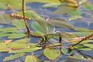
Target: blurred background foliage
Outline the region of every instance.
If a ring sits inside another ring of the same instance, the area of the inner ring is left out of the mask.
[[[15,58],[23,57],[26,59],[22,59],[26,62],[38,62],[43,60],[40,60],[38,55],[41,53],[40,58],[42,55],[48,59],[46,60],[44,59],[43,61],[47,62],[49,58],[50,61],[61,61],[60,58],[60,57],[64,55],[68,56],[67,58],[77,59],[88,60],[92,60],[93,56],[90,56],[93,54],[86,54],[82,53],[82,51],[85,52],[92,51],[93,49],[92,40],[93,42],[93,29],[92,29],[88,27],[92,27],[91,25],[93,21],[92,19],[93,17],[93,4],[91,0],[53,0],[27,0],[26,3],[27,4],[26,9],[26,16],[25,14],[30,29],[34,32],[30,34],[32,35],[30,38],[27,38],[26,29],[23,19],[22,10],[22,0],[0,0],[0,40],[0,51],[1,53],[4,52],[10,53],[10,56],[5,57],[3,60],[3,61],[7,61],[15,59],[17,59],[14,61],[19,61],[21,62],[21,60]],[[62,41],[63,45],[60,47],[62,47],[61,51],[59,46],[60,44],[59,35],[60,31],[62,34]],[[84,41],[73,47],[72,46],[72,45],[76,44],[83,39],[85,39],[82,41]],[[84,22],[86,23],[87,23],[87,27],[85,27]],[[37,53],[37,56],[35,52],[37,52],[40,51],[40,53]],[[79,22],[83,22],[82,24],[78,23]],[[84,27],[83,27],[79,25],[84,25]],[[33,36],[34,36],[34,41],[33,39],[32,41]],[[35,40],[37,38],[40,40]],[[38,38],[39,36],[41,38]],[[0,58],[2,58],[1,55]],[[40,8],[39,6],[40,4]],[[44,49],[42,48],[44,47]],[[72,61],[74,62],[74,60]],[[37,41],[39,42],[36,42]],[[42,50],[43,49],[43,52]],[[2,62],[2,59],[1,60]]]

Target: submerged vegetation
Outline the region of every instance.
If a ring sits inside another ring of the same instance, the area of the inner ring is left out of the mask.
[[[46,58],[50,60],[55,62],[61,55],[64,55],[68,57],[69,58],[79,59],[86,60],[92,60],[93,58],[93,57],[86,54],[83,54],[82,51],[89,51],[93,50],[93,30],[92,30],[85,28],[81,28],[75,27],[72,23],[71,25],[70,21],[82,18],[84,18],[81,16],[82,12],[80,8],[81,7],[89,11],[93,11],[93,4],[89,2],[86,0],[40,0],[42,1],[36,0],[0,0],[0,9],[5,10],[9,10],[12,12],[8,14],[4,13],[1,15],[0,16],[0,24],[10,24],[11,26],[5,28],[1,27],[0,30],[0,39],[1,37],[0,44],[0,52],[5,52],[10,54],[10,56],[4,58],[3,61],[7,61],[16,59],[23,56],[24,58],[25,56],[24,62],[43,62],[38,58],[42,58],[40,57],[44,56],[46,57],[44,61],[46,60]],[[46,8],[57,8],[56,10],[51,12],[51,14],[65,14],[69,15],[69,19],[68,20],[57,18],[52,18],[46,17],[48,18],[39,15],[38,13],[31,9],[27,6],[26,7],[26,3],[30,3],[28,2],[32,3],[35,2],[44,3],[46,4],[41,7]],[[55,27],[59,27],[63,29],[64,28],[76,31],[74,32],[62,32],[56,29]],[[37,38],[39,39],[38,42],[33,42],[34,41],[30,38],[34,37],[36,40]],[[39,50],[40,52],[37,57],[37,55],[34,53],[38,52]],[[68,45],[68,46],[64,44],[65,41]],[[4,38],[4,40],[1,39]],[[76,53],[78,54],[75,54]]]

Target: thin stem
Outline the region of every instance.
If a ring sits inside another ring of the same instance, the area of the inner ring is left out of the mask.
[[[85,40],[87,40],[91,38],[92,36],[93,38],[93,33],[89,35],[82,39],[77,43],[72,45],[72,47],[73,47],[79,44]]]
[[[26,20],[25,13],[26,8],[25,5],[26,4],[25,1],[27,0],[22,0],[22,10],[24,22],[27,30],[27,34],[28,38],[30,34],[30,28],[29,30],[28,24]]]
[[[62,46],[62,33],[59,33],[59,42]]]

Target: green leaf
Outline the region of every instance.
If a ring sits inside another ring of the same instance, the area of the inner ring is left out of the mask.
[[[21,32],[15,27],[8,27],[6,28],[0,28],[0,32],[4,33],[13,32]]]
[[[93,40],[86,40],[80,43],[81,44],[88,44],[89,42],[93,42]]]
[[[37,31],[32,33],[34,36],[44,36],[44,33]]]
[[[80,46],[76,46],[73,48],[84,51],[89,51],[93,49],[83,46],[82,46],[78,45]]]
[[[68,50],[69,49],[63,48],[62,47],[62,51],[61,49],[62,53],[67,54]]]
[[[14,0],[16,1],[10,0],[5,0],[7,1],[2,1],[2,2],[7,8],[5,9],[13,9],[11,10],[17,9],[21,9],[22,6],[21,3],[23,1],[19,0]],[[16,4],[17,4],[17,5],[16,6]]]
[[[93,49],[93,44],[83,44],[83,45]]]
[[[9,48],[17,49],[26,48],[30,45],[25,43],[25,44],[13,42],[7,45]]]
[[[7,4],[11,5],[13,9],[21,9],[22,7],[22,3],[21,5],[22,1],[21,0],[17,0],[13,1],[14,0],[8,0]]]
[[[92,60],[89,58],[87,59],[80,55],[77,55],[73,56],[69,56],[69,58],[81,60]]]
[[[39,59],[34,55],[30,55],[26,56],[25,62],[39,62]]]
[[[8,51],[7,50],[6,51],[7,47],[5,43],[1,42],[0,43],[0,52]]]
[[[57,3],[53,3],[51,4],[46,4],[41,7],[45,8],[56,8],[61,4]]]
[[[84,8],[88,10],[93,10],[93,4],[89,3],[86,4],[88,5],[84,5]]]
[[[71,7],[65,5],[59,6],[58,9],[51,13],[56,14],[62,14],[67,13],[67,14],[73,11],[76,11],[76,8]]]
[[[4,58],[3,61],[6,61],[15,59],[20,57],[24,55],[24,53],[20,53],[12,55],[9,56]]]
[[[60,56],[60,51],[58,50],[46,48],[43,53],[44,53],[44,54],[48,59],[53,60],[54,60]]]
[[[81,48],[78,50],[87,51],[93,50],[93,49],[89,48]]]
[[[24,53],[29,52],[33,52],[37,50],[40,50],[42,48],[40,47],[33,47],[35,48],[31,47],[30,48],[26,48],[18,50],[13,50],[8,52],[11,53]]]
[[[8,34],[2,33],[0,33],[0,38],[7,36],[8,36]]]
[[[5,24],[10,24],[12,20],[9,15],[8,15],[3,12],[2,12],[0,16],[0,23]]]
[[[86,36],[92,34],[93,32],[71,32],[74,34],[78,36]]]
[[[13,22],[11,23],[19,29],[25,28],[25,24],[23,20],[18,20],[16,19],[12,21]]]
[[[63,35],[62,34],[63,38],[68,38],[69,39],[78,37],[72,33],[67,32],[63,32],[62,31]]]
[[[90,30],[86,28],[76,28],[77,31],[82,32],[93,32],[93,30]]]
[[[80,16],[82,14],[80,10],[75,10],[77,11],[73,11],[68,14],[68,15],[73,16]]]
[[[22,43],[21,44],[29,43],[30,39],[31,38],[22,38],[24,39],[19,39],[14,41],[14,43],[20,43],[18,44]]]
[[[80,18],[84,18],[81,16],[71,16],[69,19],[69,21],[75,20]]]
[[[51,20],[47,21],[47,23],[52,25],[55,26],[62,27],[63,28],[67,28],[75,30],[74,26],[65,20],[63,19],[49,19]]]
[[[5,4],[1,2],[0,3],[0,9],[6,9],[7,8]]]
[[[66,55],[71,55],[73,52],[70,50],[66,48],[62,48],[61,52],[62,50],[62,54],[63,53]]]
[[[13,38],[11,39],[16,38],[21,38],[26,36],[26,34],[19,32],[21,33],[13,33],[8,35],[8,38]]]

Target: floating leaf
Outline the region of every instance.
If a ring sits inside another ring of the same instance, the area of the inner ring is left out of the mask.
[[[78,36],[86,36],[92,34],[93,32],[74,32],[72,33]]]
[[[81,16],[72,16],[68,19],[70,20],[68,21],[75,20],[83,17]]]
[[[8,15],[4,13],[3,14],[1,13],[3,15],[0,15],[0,23],[5,24],[10,24],[12,20],[9,15]]]
[[[17,50],[9,51],[9,53],[22,53],[29,52],[33,52],[37,50],[40,50],[42,48],[40,47],[33,47],[35,48],[31,47],[29,48],[28,48]]]
[[[2,33],[0,33],[0,38],[7,36],[8,36],[8,34]]]
[[[69,39],[73,38],[76,38],[77,36],[72,33],[67,32],[63,32],[63,38],[69,38],[67,39],[71,38]]]
[[[44,51],[44,55],[51,60],[55,60],[56,58],[60,56],[60,51],[58,50],[46,48]]]
[[[68,57],[74,59],[85,60],[90,60],[92,59],[87,59],[80,55],[76,55],[74,56],[70,56]]]
[[[75,30],[74,26],[65,20],[63,19],[49,19],[51,20],[47,21],[47,23],[52,25],[55,26],[62,27],[63,28],[67,28]]]
[[[43,5],[43,8],[56,8],[61,4],[57,3],[53,3],[51,4],[47,4]]]
[[[39,62],[39,59],[34,55],[30,55],[26,56],[25,62]]]
[[[67,54],[68,50],[69,49],[64,48],[64,50],[62,47],[62,53]]]
[[[15,2],[12,0],[1,1],[1,3],[3,3],[7,8],[5,8],[5,9],[11,9],[11,10],[14,10],[14,9],[21,9],[22,5],[19,3],[22,2],[21,0],[15,0]],[[16,4],[17,4],[17,5]],[[4,9],[4,8],[3,8]]]
[[[63,54],[67,55],[71,55],[73,52],[66,48],[62,48],[62,50],[61,50]]]
[[[4,42],[5,44],[9,44],[13,41],[11,40],[5,40]]]
[[[93,4],[89,3],[86,4],[88,5],[84,5],[84,8],[88,10],[93,10]]]
[[[93,44],[82,44],[85,46],[93,49]]]
[[[29,43],[30,39],[31,38],[25,38],[23,39],[14,40],[16,41],[13,43],[20,43],[18,44],[22,43],[21,44]]]
[[[74,20],[81,18],[83,17],[81,16],[82,14],[80,10],[75,10],[77,11],[73,11],[67,14],[70,15],[69,21]]]
[[[8,27],[6,28],[0,28],[0,32],[6,33],[11,32],[21,32],[15,27]]]
[[[75,10],[77,11],[73,11],[68,14],[68,15],[73,16],[80,16],[82,14],[80,10]]]
[[[87,51],[93,50],[93,49],[89,48],[81,48],[78,50]]]
[[[9,48],[16,49],[26,48],[30,45],[25,43],[23,43],[25,44],[13,42],[7,45]]]
[[[8,38],[21,38],[26,36],[26,34],[19,32],[21,33],[13,33],[8,35]]]
[[[6,45],[5,43],[1,42],[0,43],[0,52],[6,51],[7,46]]]
[[[80,43],[81,44],[88,44],[89,42],[93,42],[93,40],[86,40]]]
[[[12,24],[18,28],[19,29],[25,28],[25,25],[23,20],[18,20],[16,19],[12,21]]]
[[[5,4],[1,2],[0,3],[0,9],[6,9],[7,8]]]
[[[76,28],[77,31],[82,32],[93,32],[93,30],[90,30],[86,28]]]
[[[36,32],[34,32],[31,34],[38,37],[39,36],[44,36],[44,33],[42,33],[38,31]]]
[[[62,6],[58,7],[58,9],[51,13],[56,14],[60,14],[69,13],[76,10],[76,8],[74,8],[67,6],[63,5],[65,6]]]
[[[73,47],[78,50],[87,51],[93,50],[92,49],[81,45],[80,47],[80,45],[78,46]]]
[[[20,57],[24,55],[24,53],[20,53],[12,55],[9,56],[4,58],[3,61],[6,61],[15,59]]]
[[[67,13],[67,14],[71,13],[71,12],[76,11],[80,5],[86,2],[86,0],[62,0],[64,4],[63,4],[59,6],[57,10],[53,12],[53,14],[64,14],[64,13]],[[80,13],[77,13],[80,14]],[[78,11],[78,12],[80,12]]]

